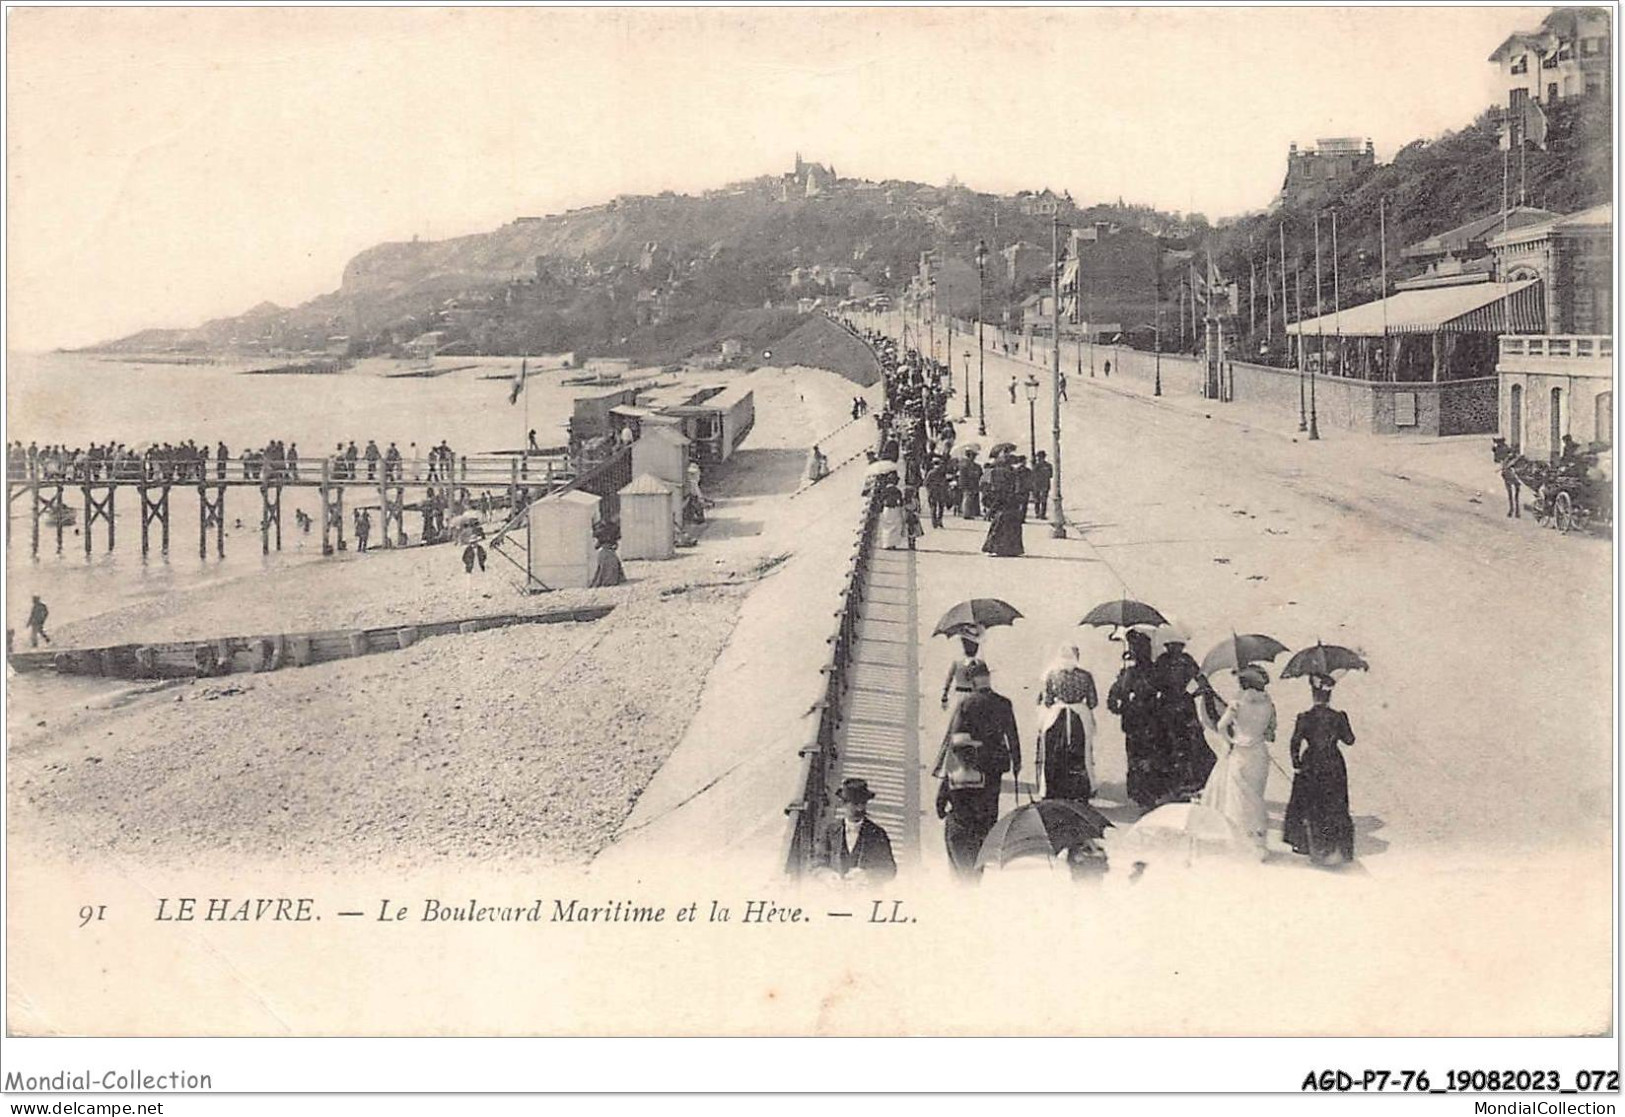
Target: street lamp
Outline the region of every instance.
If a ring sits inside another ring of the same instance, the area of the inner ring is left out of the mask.
[[[985,436],[987,432],[985,418],[985,343],[983,339],[983,321],[985,314],[985,267],[988,251],[985,241],[979,239],[975,251],[975,257],[978,273],[978,319],[977,326],[978,348],[978,434]],[[969,400],[967,390],[967,410]]]
[[[1024,388],[1029,407],[1030,457],[1036,462],[1036,440],[1035,407],[1041,384],[1035,373],[1030,373],[1024,382]]]
[[[964,355],[964,369],[965,381],[963,418],[968,421],[971,417],[970,390],[970,350],[965,350]]]
[[[1154,275],[1156,298],[1154,314],[1154,359],[1155,365],[1154,396],[1160,397],[1162,393],[1160,373],[1161,341],[1161,313],[1164,296],[1162,264],[1164,241],[1159,237],[1156,242],[1154,261]]]

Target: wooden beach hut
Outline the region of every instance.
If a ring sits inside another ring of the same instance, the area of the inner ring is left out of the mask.
[[[670,559],[675,553],[674,541],[679,487],[649,473],[642,473],[621,490],[621,536],[619,552],[623,559]]]
[[[671,484],[681,484],[689,461],[689,440],[678,430],[670,426],[651,424],[644,427],[641,437],[632,446],[632,469],[634,476],[647,474]]]
[[[594,529],[601,516],[599,497],[579,491],[571,491],[542,498],[531,505],[529,511],[529,563],[531,576],[543,586],[551,589],[588,586],[595,568],[595,548]]]

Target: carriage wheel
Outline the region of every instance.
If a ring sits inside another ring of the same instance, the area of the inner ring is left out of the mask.
[[[1571,497],[1567,492],[1561,492],[1556,497],[1553,503],[1553,512],[1555,525],[1559,531],[1567,533],[1576,525]]]

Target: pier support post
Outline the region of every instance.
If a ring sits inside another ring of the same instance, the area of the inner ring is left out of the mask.
[[[93,485],[87,482],[81,486],[84,506],[83,534],[86,557],[92,553],[92,527],[97,520],[104,520],[107,525],[108,547],[109,553],[114,549],[116,541],[116,527],[114,499],[117,489],[116,483],[107,483],[105,495],[100,499],[96,498]]]
[[[198,488],[200,519],[199,554],[200,560],[206,560],[207,554],[208,530],[211,525],[215,528],[217,558],[223,558],[223,550],[226,487],[220,484],[215,487],[215,497],[210,500],[207,484],[199,483]]]
[[[281,509],[282,486],[269,484],[263,480],[259,488],[262,499],[261,532],[262,538],[262,554],[269,554],[273,532],[276,551],[282,550]]]
[[[31,502],[31,555],[37,558],[39,552],[41,511],[40,488],[36,474],[31,480],[30,486]]]
[[[138,490],[141,506],[142,553],[144,558],[150,553],[150,525],[155,519],[161,523],[161,542],[162,552],[167,555],[169,547],[169,498],[170,488],[166,485],[157,487],[159,495],[155,498],[149,495],[152,487],[146,484],[139,484]]]
[[[58,484],[51,504],[54,513],[56,545],[56,555],[62,555],[66,513],[65,494],[65,486]]]
[[[319,494],[321,510],[322,553],[325,557],[333,553],[331,538],[330,485],[331,460],[323,458],[321,468],[321,481],[319,487]]]

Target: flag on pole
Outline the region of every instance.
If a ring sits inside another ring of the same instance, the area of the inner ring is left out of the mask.
[[[522,359],[521,365],[516,374],[511,386],[508,401],[510,405],[516,404],[521,394],[524,390],[527,377],[527,359]]]

